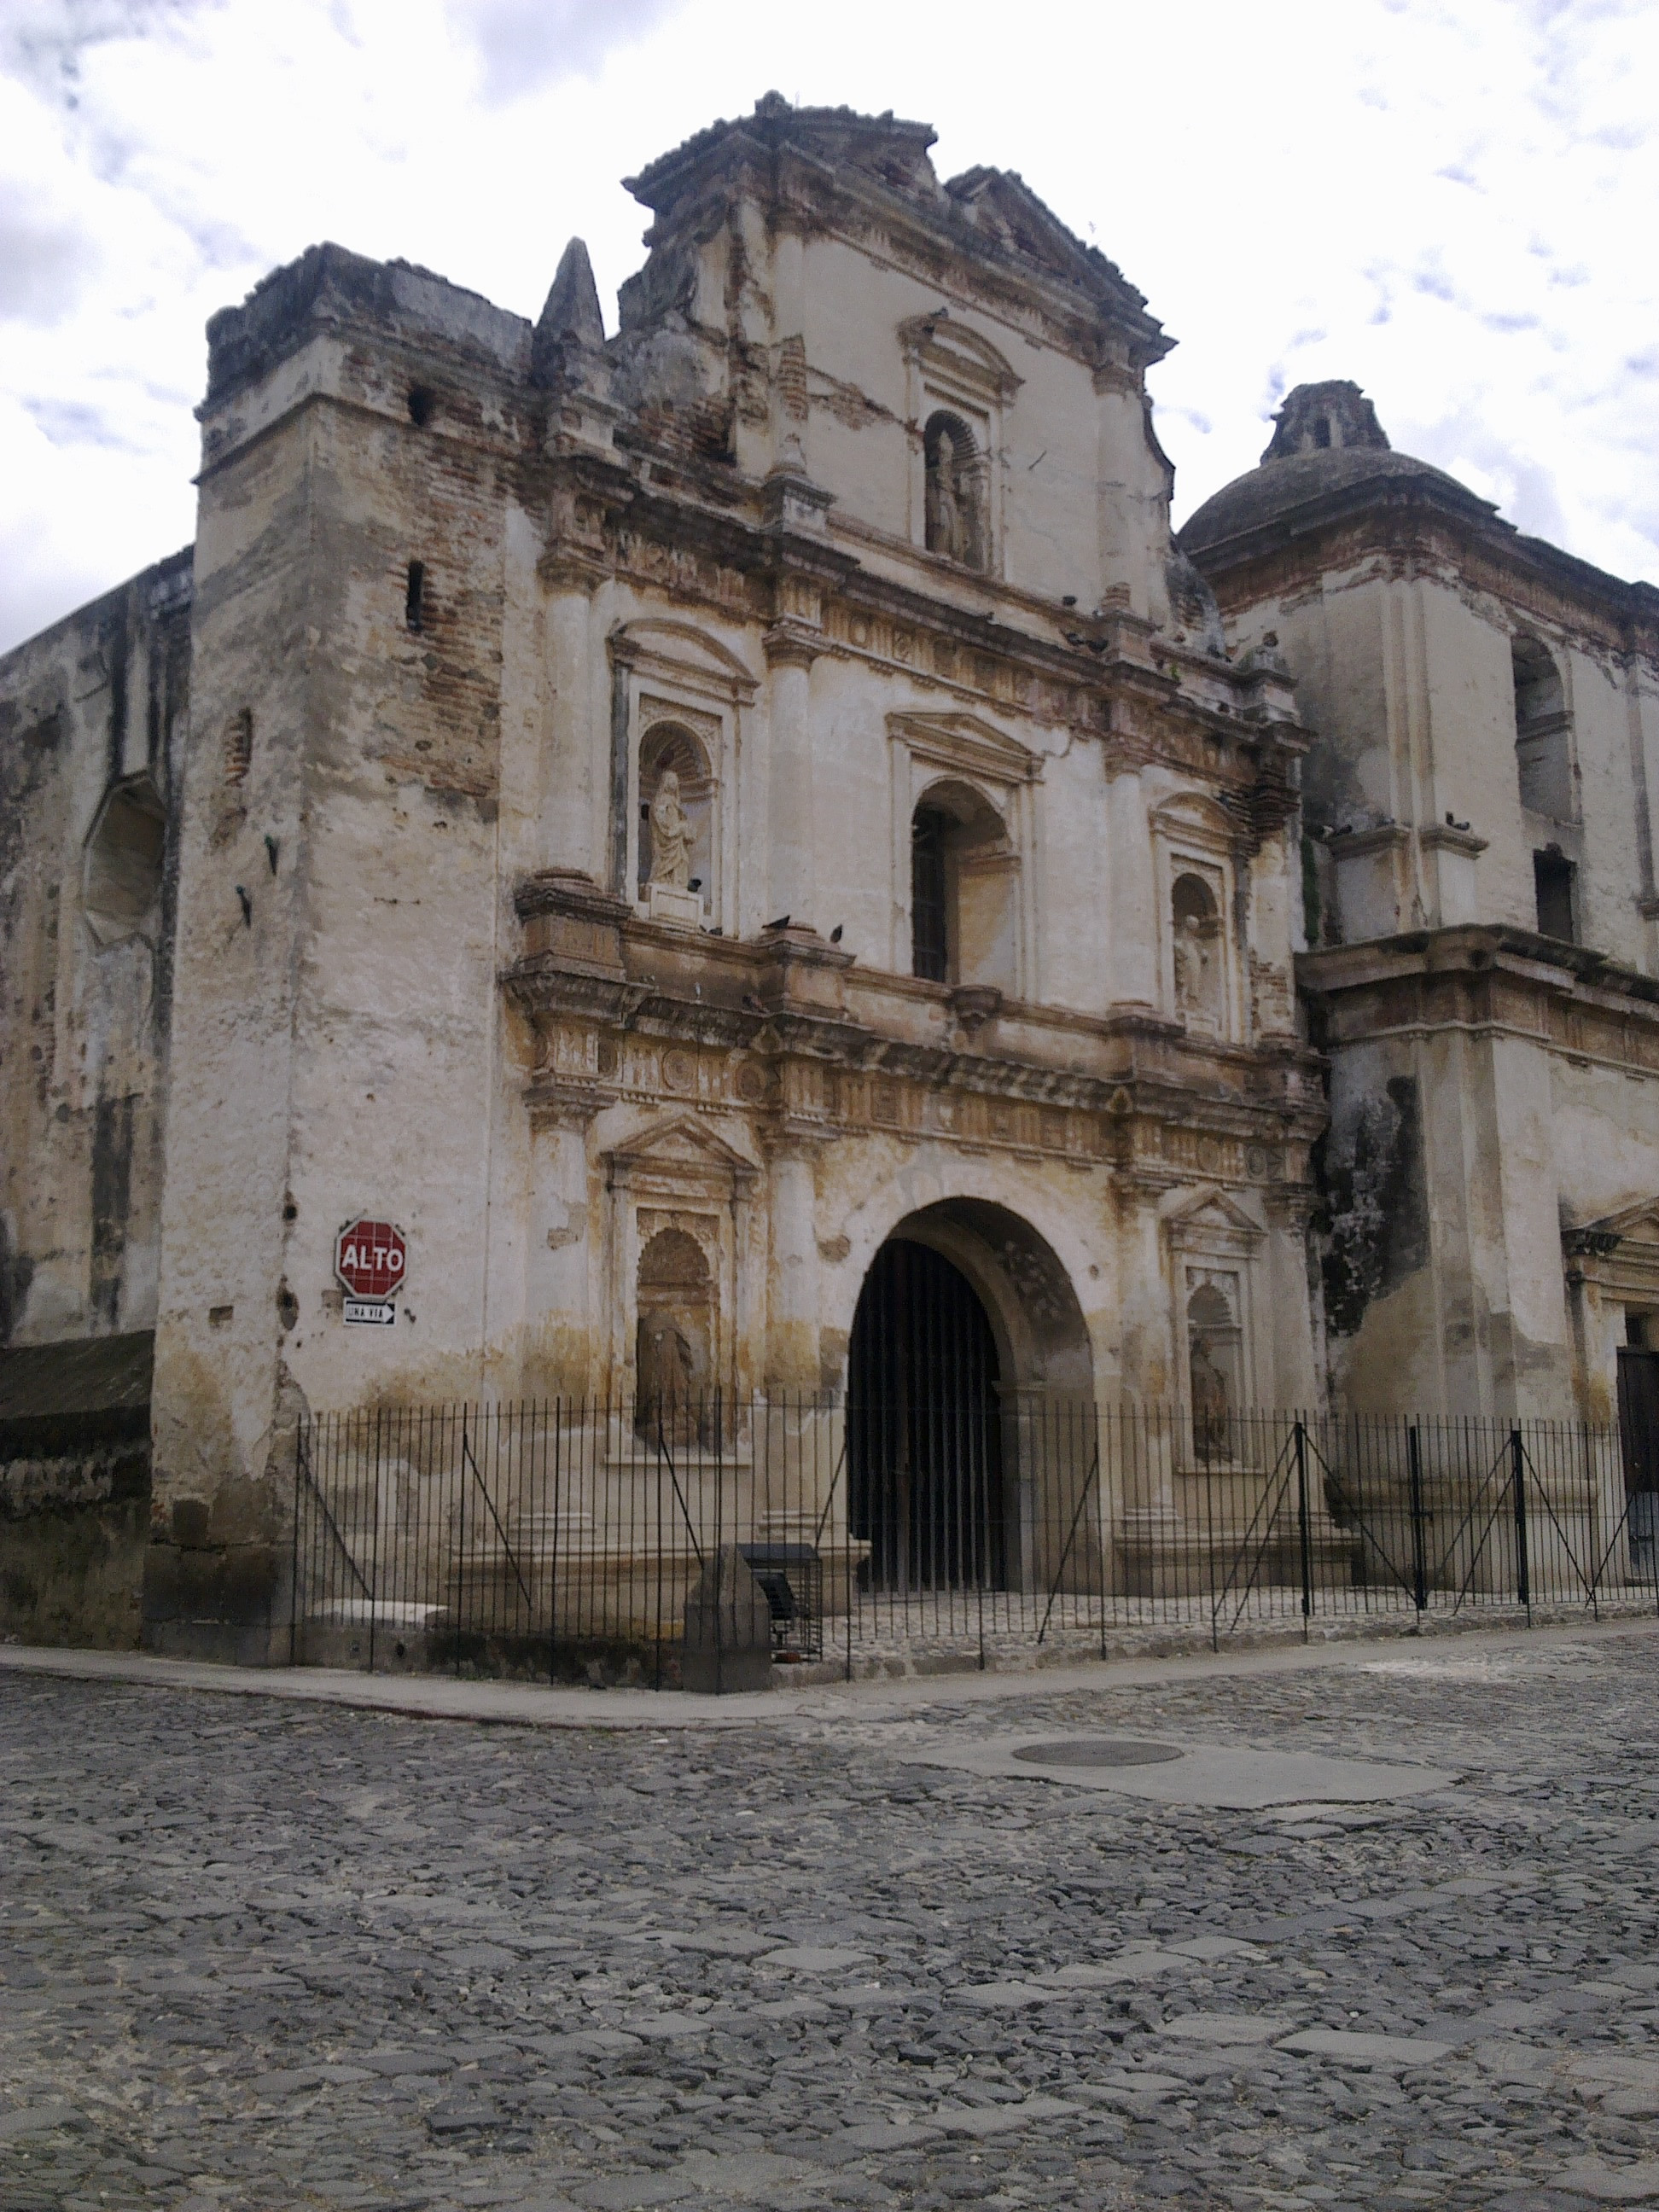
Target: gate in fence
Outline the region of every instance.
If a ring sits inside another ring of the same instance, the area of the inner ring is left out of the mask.
[[[626,1405],[568,1401],[374,1410],[313,1418],[296,1439],[291,1655],[297,1662],[444,1668],[560,1680],[717,1680],[736,1650],[763,1643],[775,1662],[855,1670],[903,1652],[969,1653],[982,1664],[1022,1644],[1103,1651],[1127,1631],[1179,1628],[1220,1641],[1252,1627],[1346,1618],[1659,1607],[1650,1492],[1630,1479],[1630,1444],[1616,1427],[1380,1417],[1206,1416],[1197,1437],[1185,1412],[1042,1398],[931,1401],[902,1391],[854,1399]]]

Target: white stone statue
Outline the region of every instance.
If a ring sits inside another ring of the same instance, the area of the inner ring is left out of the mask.
[[[1189,1371],[1194,1450],[1202,1461],[1228,1456],[1231,1407],[1227,1379],[1202,1335],[1194,1334],[1189,1348]]]
[[[964,562],[969,557],[969,531],[958,492],[954,441],[942,428],[936,442],[933,463],[927,476],[927,531],[928,549]]]
[[[1179,919],[1174,939],[1174,977],[1177,1011],[1184,1017],[1194,1017],[1212,1024],[1218,1016],[1215,1000],[1216,967],[1210,933],[1202,917],[1190,912]]]
[[[695,1352],[685,1333],[670,1315],[659,1312],[641,1316],[637,1334],[635,1429],[641,1437],[683,1446],[697,1439],[700,1409],[696,1401]]]
[[[695,832],[693,822],[682,805],[678,773],[669,769],[662,775],[650,806],[651,854],[650,882],[683,890],[689,888]]]

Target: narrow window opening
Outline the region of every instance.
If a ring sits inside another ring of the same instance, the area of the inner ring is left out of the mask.
[[[423,629],[426,570],[423,562],[412,562],[408,565],[405,604],[405,620],[407,628],[413,632]]]
[[[912,905],[913,972],[919,978],[941,982],[950,979],[949,908],[945,843],[951,825],[949,818],[940,809],[920,806],[914,815],[912,827]]]
[[[252,745],[252,718],[251,709],[245,707],[234,714],[227,723],[224,736],[224,773],[227,782],[238,782],[246,778],[251,765]]]
[[[435,404],[434,396],[428,389],[417,386],[410,388],[408,396],[408,410],[410,420],[416,427],[424,428],[432,418]]]
[[[1314,442],[1316,448],[1328,449],[1332,443],[1330,422],[1327,416],[1322,416],[1316,419],[1314,426]]]
[[[1522,635],[1512,640],[1511,652],[1517,771],[1522,805],[1528,810],[1561,822],[1578,819],[1571,741],[1571,727],[1559,670],[1547,648],[1537,639]]]
[[[1578,941],[1574,916],[1575,866],[1557,849],[1548,849],[1534,854],[1534,864],[1538,932],[1540,935],[1570,943]]]

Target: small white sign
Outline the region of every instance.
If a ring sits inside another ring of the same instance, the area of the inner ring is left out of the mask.
[[[346,1322],[380,1326],[395,1325],[396,1313],[395,1303],[389,1301],[368,1300],[346,1297],[343,1301],[343,1318]]]

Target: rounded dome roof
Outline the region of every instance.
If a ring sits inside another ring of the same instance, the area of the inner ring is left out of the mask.
[[[1333,382],[1298,386],[1289,394],[1275,419],[1275,434],[1257,467],[1235,479],[1200,506],[1177,534],[1179,544],[1192,556],[1273,524],[1335,494],[1370,483],[1427,483],[1466,507],[1492,515],[1496,508],[1441,469],[1390,448],[1369,399],[1351,382]]]

